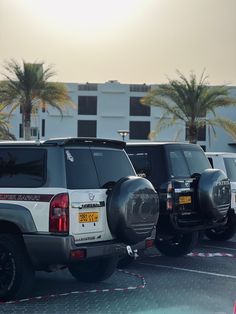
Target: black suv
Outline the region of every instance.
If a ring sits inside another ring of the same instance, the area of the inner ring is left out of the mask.
[[[199,145],[194,144],[171,142],[150,142],[146,143],[127,143],[126,150],[139,176],[150,180],[158,193],[160,201],[160,216],[157,225],[155,244],[158,250],[165,255],[174,256],[180,256],[189,253],[194,247],[198,240],[198,231],[207,229],[218,226],[223,225],[227,222],[227,214],[230,207],[230,200],[231,194],[230,187],[230,183],[226,175],[222,170],[212,169],[210,164],[202,149]]]
[[[158,217],[158,195],[150,182],[137,176],[131,163],[125,151],[123,142],[105,139],[85,138],[63,138],[49,140],[42,142],[0,142],[0,300],[2,301],[25,296],[29,290],[36,270],[43,270],[50,271],[66,267],[77,280],[88,282],[99,281],[108,278],[115,270],[119,259],[126,254],[138,249],[143,250],[152,241],[146,240],[155,228]]]

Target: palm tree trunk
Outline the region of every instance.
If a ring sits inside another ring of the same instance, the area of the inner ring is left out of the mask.
[[[191,124],[190,122],[189,127],[189,142],[193,144],[196,144],[198,139],[198,130],[197,126],[193,123]]]
[[[31,114],[29,112],[25,112],[24,117],[24,136],[25,140],[31,140]]]

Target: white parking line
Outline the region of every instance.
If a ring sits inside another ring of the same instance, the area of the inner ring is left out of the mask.
[[[209,275],[214,276],[227,278],[236,279],[236,276],[224,274],[215,273],[211,272],[201,271],[190,269],[176,267],[163,265],[149,263],[145,263],[139,262],[139,264],[146,266],[150,266],[154,267],[165,268],[174,270],[178,270],[182,271],[195,273]]]

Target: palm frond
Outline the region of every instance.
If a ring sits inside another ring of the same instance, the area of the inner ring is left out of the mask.
[[[173,119],[184,121],[189,124],[189,129],[195,130],[204,125],[210,125],[215,133],[214,125],[216,125],[216,108],[236,105],[236,99],[229,96],[229,88],[226,86],[220,86],[210,87],[208,81],[208,76],[206,76],[204,70],[198,81],[195,73],[191,72],[189,78],[185,77],[180,71],[176,71],[180,79],[169,79],[168,84],[159,85],[154,89],[147,93],[147,95],[140,101],[144,105],[158,107],[163,110],[164,114],[168,114],[170,121]],[[230,127],[223,123],[223,120],[218,119],[218,126],[220,125],[230,134],[234,133],[231,124]],[[198,132],[194,131],[191,140],[192,142],[197,141],[196,137]],[[211,113],[214,117],[212,123],[208,117],[207,119],[207,113]],[[159,131],[160,126],[158,128]]]

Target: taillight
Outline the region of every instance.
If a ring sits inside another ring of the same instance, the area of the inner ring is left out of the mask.
[[[67,193],[60,193],[62,194],[58,194],[51,200],[50,204],[49,217],[49,230],[50,232],[63,233],[68,233],[69,231],[69,197]]]
[[[173,198],[172,194],[174,190],[173,187],[173,186],[171,182],[169,182],[167,188],[167,195],[166,206],[167,210],[172,210],[173,208]]]

